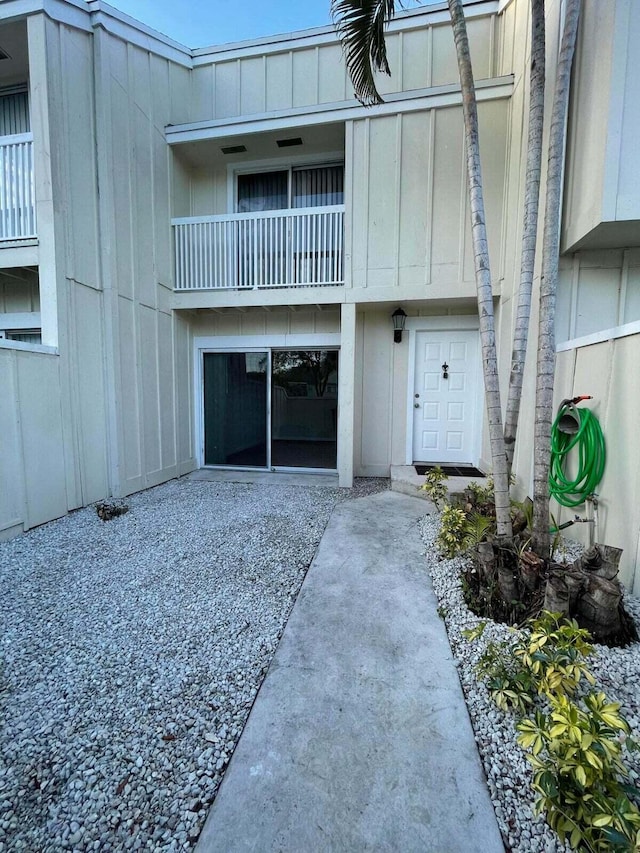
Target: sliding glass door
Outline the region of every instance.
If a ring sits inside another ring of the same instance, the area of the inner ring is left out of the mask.
[[[204,422],[204,464],[243,467],[268,467],[267,442],[267,397],[269,353],[265,352],[225,352],[203,353]]]
[[[308,351],[276,351],[272,352],[271,419],[272,426],[271,439],[272,467],[336,469],[337,465],[337,395],[338,351]]]
[[[338,351],[332,350],[275,350],[258,352],[210,352],[203,355],[204,427],[204,464],[208,466],[336,470],[337,464]]]

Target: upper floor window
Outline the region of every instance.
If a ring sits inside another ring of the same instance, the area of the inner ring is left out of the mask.
[[[344,164],[293,167],[282,170],[237,175],[237,211],[243,213],[295,208],[307,208],[338,205],[344,204]]]
[[[26,86],[22,86],[9,89],[0,89],[0,137],[29,133],[31,129],[29,111],[28,94]]]

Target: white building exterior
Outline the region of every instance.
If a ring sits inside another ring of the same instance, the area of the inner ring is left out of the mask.
[[[97,0],[3,0],[0,11],[0,150],[0,535],[13,535],[106,496],[123,496],[205,466],[338,470],[341,486],[359,475],[388,476],[391,465],[452,461],[488,468],[457,66],[446,3],[405,12],[391,25],[388,44],[393,76],[379,80],[385,104],[367,110],[356,102],[333,28],[191,51]],[[640,453],[636,436],[640,403],[634,391],[640,357],[640,171],[634,151],[640,128],[638,77],[633,75],[631,45],[640,38],[640,7],[631,0],[584,0],[568,131],[561,287],[558,308],[558,399],[589,392],[610,448],[600,496],[600,539],[624,547],[623,580],[640,592]],[[483,0],[465,4],[479,101],[482,157],[501,367],[506,395],[520,241],[528,71],[528,4],[525,0]],[[531,492],[534,357],[529,363],[515,469],[520,493]],[[553,83],[561,0],[547,0],[549,82]],[[399,306],[408,314],[402,343],[393,341],[391,315]]]

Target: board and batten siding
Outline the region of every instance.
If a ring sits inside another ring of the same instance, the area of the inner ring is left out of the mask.
[[[621,580],[636,594],[640,594],[640,572],[636,569],[640,558],[640,449],[637,438],[640,404],[636,390],[636,379],[640,357],[640,248],[620,250],[581,251],[561,259],[557,315],[557,339],[561,350],[557,355],[556,402],[582,394],[590,394],[594,399],[583,404],[592,409],[601,423],[607,447],[607,461],[604,475],[599,487],[599,523],[598,540],[624,549],[621,565]],[[562,519],[571,518],[571,512],[562,510]],[[584,531],[579,529],[575,537],[585,539]]]
[[[640,172],[638,168],[637,141],[640,134],[640,111],[637,106],[640,95],[640,81],[633,58],[640,38],[640,5],[634,0],[618,0],[614,3],[586,0],[583,9],[573,79],[567,153],[567,183],[563,237],[565,248],[592,248],[637,245],[640,237]]]
[[[43,49],[42,56],[34,50],[31,65],[39,94],[45,92],[46,117],[33,131],[49,133],[45,144],[36,136],[39,151],[51,151],[51,195],[57,202],[40,217],[41,290],[51,286],[49,278],[55,275],[58,327],[59,377],[64,446],[66,510],[112,495],[125,495],[193,469],[191,366],[191,334],[186,320],[172,313],[172,278],[169,159],[163,131],[167,123],[188,118],[189,83],[187,70],[99,29],[88,33],[41,15],[29,19],[31,46]]]
[[[43,16],[29,20],[30,51],[34,44],[44,46],[44,67],[40,56],[31,56],[32,90],[46,92],[45,119],[39,116],[34,132],[36,176],[44,153],[50,151],[51,196],[37,197],[40,246],[40,297],[44,332],[52,302],[43,300],[43,292],[54,286],[56,292],[58,365],[64,445],[66,509],[74,509],[109,495],[107,414],[108,406],[104,367],[105,330],[104,325],[104,304],[100,276],[98,194],[96,175],[95,104],[93,80],[93,43],[91,35]],[[46,142],[38,134],[49,133]],[[37,195],[47,189],[40,184]]]
[[[310,309],[301,306],[294,311],[274,309],[267,311],[261,309],[238,312],[219,313],[207,310],[201,310],[189,320],[193,337],[219,337],[250,336],[254,338],[261,336],[283,335],[340,334],[340,308],[328,307],[324,310]]]
[[[69,508],[66,485],[65,454],[62,414],[62,397],[59,359],[57,355],[0,347],[0,399],[12,405],[0,405],[0,484],[0,539],[66,514]]]
[[[353,288],[397,287],[399,297],[424,298],[430,296],[429,287],[442,288],[443,295],[470,296],[476,294],[464,156],[464,131],[461,107],[448,107],[407,114],[370,118],[354,121],[348,153],[347,170],[352,217],[350,282]],[[489,241],[492,262],[492,279],[497,283],[503,276],[503,221],[505,205],[505,177],[508,137],[508,101],[498,100],[479,103],[482,160]]]
[[[192,88],[193,98],[191,122],[260,114],[273,111],[335,103],[353,99],[353,88],[347,73],[340,44],[333,36],[319,44],[304,44],[313,41],[313,36],[308,36],[297,47],[287,48],[284,41],[281,50],[275,43],[271,50],[243,57],[246,46],[199,53],[193,72]],[[381,95],[456,83],[459,79],[451,27],[448,21],[425,27],[426,14],[409,17],[412,26],[400,32],[391,31],[387,39],[387,48],[392,75],[377,75]],[[493,77],[495,72],[493,55],[497,16],[490,13],[475,17],[469,10],[468,29],[476,79]]]
[[[597,541],[624,549],[620,564],[620,578],[630,592],[640,596],[640,574],[637,569],[640,552],[640,449],[638,441],[638,425],[640,421],[640,401],[634,382],[640,362],[640,334],[633,335],[558,353],[556,380],[556,406],[562,399],[584,394],[592,394],[594,399],[585,403],[596,415],[604,433],[607,449],[607,457],[604,475],[598,489],[599,500]],[[576,525],[567,531],[568,537],[588,541],[587,525]],[[583,508],[574,510],[558,509],[558,516],[561,522],[571,518],[576,511],[583,515]]]
[[[583,251],[561,258],[556,317],[556,338],[559,344],[627,324],[640,322],[640,248],[621,250]]]
[[[592,394],[594,399],[583,404],[594,410],[602,425],[608,449],[607,467],[600,488],[600,527],[597,541],[624,548],[620,575],[629,590],[640,593],[640,573],[637,569],[640,515],[637,508],[640,459],[635,436],[639,414],[638,402],[625,386],[636,373],[640,335],[629,333],[629,325],[640,321],[640,250],[636,240],[625,249],[585,250],[561,256],[556,311],[556,328],[558,345],[555,404],[579,394]],[[625,47],[612,60],[607,42],[612,31],[614,14],[629,15],[634,0],[612,3],[584,0],[576,65],[567,155],[563,236],[565,246],[597,224],[606,163],[607,122],[593,119],[615,103],[623,116],[638,114],[630,107],[636,103],[619,87],[620,100],[611,99],[611,73],[631,56]],[[515,75],[510,107],[508,193],[505,229],[505,275],[496,315],[503,405],[506,397],[515,307],[515,292],[519,274],[519,254],[526,157],[526,136],[523,132],[523,121],[528,105],[530,5],[526,0],[511,0],[501,13],[497,49],[498,73]],[[536,276],[521,408],[514,463],[518,497],[533,494],[533,449],[538,280]],[[560,45],[561,0],[547,0],[547,45]],[[552,88],[556,69],[555,51],[547,51],[547,86]],[[568,538],[588,538],[587,525],[577,525],[565,531]],[[611,330],[611,340],[590,341],[583,338]],[[560,521],[568,520],[576,511],[584,515],[584,506],[574,511],[561,510]],[[552,99],[546,99],[545,120],[548,131]],[[622,138],[616,133],[609,140],[617,144]],[[625,337],[614,337],[626,325]],[[486,440],[482,457],[489,458]]]
[[[190,338],[189,322],[172,311],[173,276],[171,250],[170,193],[180,189],[180,179],[171,178],[164,129],[167,124],[184,120],[188,102],[188,70],[177,64],[98,29],[94,34],[100,105],[97,115],[100,183],[105,188],[100,215],[104,255],[103,273],[108,327],[112,336],[107,367],[117,420],[112,425],[119,449],[118,490],[124,495],[193,470],[193,459]]]

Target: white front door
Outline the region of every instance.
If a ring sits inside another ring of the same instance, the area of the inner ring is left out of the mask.
[[[417,331],[416,337],[415,383],[413,401],[413,462],[476,464],[479,446],[479,423],[477,402],[481,397],[478,386],[481,382],[478,331]]]

